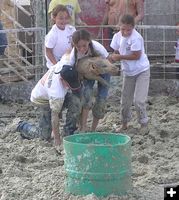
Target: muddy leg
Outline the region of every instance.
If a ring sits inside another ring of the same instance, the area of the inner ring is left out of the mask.
[[[52,128],[51,127],[51,112],[49,106],[44,106],[40,107],[40,118],[39,125],[38,127],[29,123],[25,121],[20,121],[16,130],[20,132],[22,137],[26,139],[29,139],[40,138],[45,140],[49,140],[51,137]]]
[[[79,119],[81,111],[81,106],[82,108],[80,97],[76,95],[71,93],[72,94],[67,94],[65,98],[65,101],[67,101],[67,107],[66,122],[64,126],[64,134],[65,136],[67,135],[71,135],[75,133],[73,132],[77,130],[77,124],[79,121]]]

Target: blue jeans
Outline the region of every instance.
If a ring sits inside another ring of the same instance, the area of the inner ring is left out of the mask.
[[[86,80],[82,83],[84,83],[84,86],[82,94],[82,103],[84,108],[91,109],[92,107],[93,116],[94,116],[99,119],[101,119],[104,117],[105,111],[105,101],[108,95],[108,88],[100,83],[98,81],[98,89],[95,103],[94,106],[92,101],[93,97],[93,89],[95,82],[94,80]],[[110,75],[108,74],[104,74],[100,76],[103,77],[109,84],[110,80]]]
[[[83,85],[84,83],[83,93],[82,95],[83,99],[83,103],[84,107],[89,107],[89,109],[92,105],[92,99],[93,89],[95,82],[94,80],[84,80]],[[108,88],[100,83],[98,81],[98,89],[96,101],[101,100],[101,99],[104,100],[107,98],[108,92]],[[109,84],[110,80],[110,75],[108,74],[104,74],[100,76],[103,77]]]
[[[52,128],[51,123],[51,110],[49,105],[45,105],[47,106],[42,106],[38,109],[40,109],[40,120],[38,126],[38,127],[29,123],[25,121],[20,121],[18,125],[17,129],[21,134],[22,138],[29,139],[40,138],[49,141],[51,137]],[[64,135],[72,135],[77,128],[76,125],[79,119],[79,118],[81,111],[81,106],[80,95],[79,97],[77,92],[77,94],[67,93],[62,109],[67,108],[66,121],[65,125],[64,126]]]
[[[6,33],[0,33],[0,55],[4,55],[5,50],[7,46],[7,40]],[[0,20],[0,30],[3,30],[3,26]]]
[[[17,128],[17,131],[19,131],[22,137],[22,138],[29,139],[40,138],[46,140],[50,140],[51,136],[52,129],[51,122],[51,111],[49,105],[45,105],[47,106],[42,106],[38,109],[40,109],[40,118],[38,127],[29,123],[29,122],[24,121],[20,121]]]
[[[75,91],[76,92],[71,93],[67,93],[67,96],[66,94],[65,99],[63,107],[67,109],[66,118],[65,124],[63,128],[64,132],[64,136],[70,135],[74,134],[74,133],[77,129],[77,124],[79,120],[81,112],[82,105],[81,103],[80,94],[80,90],[79,93]]]

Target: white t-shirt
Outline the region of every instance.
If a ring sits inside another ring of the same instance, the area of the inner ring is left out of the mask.
[[[122,36],[121,32],[116,33],[113,37],[112,41],[110,45],[112,49],[119,51],[120,54],[123,55],[128,55],[132,54],[133,51],[141,51],[141,55],[139,59],[137,60],[121,60],[121,67],[125,75],[130,76],[134,76],[140,73],[149,69],[150,65],[149,61],[146,54],[145,55],[144,45],[144,41],[141,35],[134,29],[133,28],[132,34],[128,37],[126,38]]]
[[[67,50],[72,48],[71,43],[72,35],[76,30],[74,26],[70,25],[66,25],[65,29],[64,30],[60,30],[56,25],[53,25],[51,29],[47,35],[46,34],[45,41],[45,47],[53,49],[53,53],[56,60],[59,61],[64,54]],[[45,55],[47,62],[46,64],[49,69],[53,65],[46,55],[46,52]]]
[[[33,102],[37,104],[48,104],[50,99],[54,99],[52,100],[59,99],[64,99],[65,96],[67,92],[68,88],[63,86],[61,79],[60,73],[55,75],[54,70],[55,72],[57,67],[59,72],[62,68],[64,64],[63,62],[59,61],[56,65],[52,66],[38,82],[32,91],[30,100]]]
[[[92,44],[94,49],[96,53],[100,55],[101,57],[106,58],[107,58],[109,54],[105,48],[103,48],[105,47],[98,42],[93,40],[92,39]],[[70,65],[72,65],[72,67],[75,63],[75,56],[74,51],[75,49],[73,48],[70,55]],[[77,56],[79,57],[76,59],[79,59],[89,55],[91,55],[91,50],[89,49],[87,53],[84,55],[80,55],[79,52]]]

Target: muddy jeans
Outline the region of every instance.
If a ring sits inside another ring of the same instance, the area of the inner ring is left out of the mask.
[[[81,93],[67,93],[67,96],[66,94],[64,104],[62,109],[67,108],[66,119],[66,120],[65,124],[63,128],[64,130],[64,136],[70,135],[74,134],[74,131],[77,130],[77,123],[78,123],[81,112],[82,106],[80,98]]]
[[[24,138],[29,139],[40,138],[46,140],[50,140],[51,136],[52,129],[51,122],[51,111],[49,105],[39,106],[40,118],[39,125],[38,127],[29,123],[25,121],[20,121],[17,128],[17,131],[19,131],[23,139]]]
[[[98,90],[96,99],[94,105],[93,104],[93,100],[92,102],[93,96],[93,89],[95,82],[94,80],[84,80],[83,83],[84,83],[84,87],[82,93],[82,104],[84,108],[91,109],[92,107],[92,111],[93,115],[94,116],[99,119],[101,119],[103,118],[105,114],[105,110],[106,100],[108,93],[108,88],[100,83],[98,81]],[[110,81],[110,75],[108,74],[104,74],[100,76],[109,83]]]
[[[20,132],[22,137],[28,139],[40,138],[48,141],[51,137],[52,128],[51,123],[51,110],[49,105],[39,106],[40,112],[40,118],[39,125],[38,127],[29,123],[25,121],[20,121],[16,130]],[[71,93],[66,94],[64,103],[63,108],[67,108],[66,120],[66,124],[64,126],[64,130],[65,134],[63,135],[70,135],[75,133],[73,132],[77,129],[76,125],[79,119],[79,118],[81,111],[81,102],[79,96]]]
[[[146,124],[148,121],[148,119],[146,111],[146,102],[148,94],[149,85],[150,75],[150,69],[148,70],[143,72],[137,75],[133,76],[125,76],[124,74],[123,80],[123,84],[121,102],[121,108],[122,122],[125,123],[129,122],[131,118],[131,113],[130,109],[133,103],[134,103],[135,108],[137,113],[138,118],[138,122],[141,124]]]

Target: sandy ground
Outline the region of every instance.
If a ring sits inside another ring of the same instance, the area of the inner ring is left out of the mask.
[[[92,194],[85,196],[75,196],[64,193],[64,182],[65,178],[64,161],[64,152],[60,155],[55,149],[52,143],[45,142],[38,139],[32,140],[22,140],[18,132],[13,132],[12,119],[19,117],[33,122],[37,121],[36,113],[37,109],[33,107],[31,103],[13,103],[1,102],[0,105],[0,200],[89,200],[94,200],[98,199],[105,200],[163,200],[163,184],[179,183],[179,102],[178,98],[162,95],[159,93],[149,97],[150,103],[148,106],[148,112],[150,120],[149,127],[150,130],[148,134],[140,133],[136,118],[135,112],[133,110],[133,120],[131,121],[129,130],[126,134],[130,136],[132,140],[132,176],[133,188],[127,196],[119,197],[114,195],[104,198],[98,198]],[[120,92],[121,84],[119,80],[115,79],[112,83],[107,104],[107,115],[100,123],[98,127],[98,131],[112,132],[114,124],[120,124]],[[92,122],[89,119],[89,124]]]

